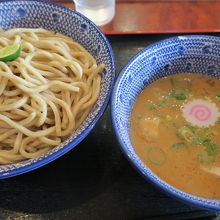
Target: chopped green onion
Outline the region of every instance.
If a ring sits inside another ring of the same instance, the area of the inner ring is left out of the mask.
[[[170,78],[170,82],[172,87],[172,91],[171,96],[172,97],[178,100],[185,100],[191,91],[192,82],[187,80],[175,80],[172,78]]]
[[[220,100],[220,94],[218,94],[214,97],[219,100]]]
[[[192,144],[197,145],[204,144],[205,142],[211,140],[207,137],[206,136],[202,137],[199,137],[195,138],[192,142]]]
[[[199,155],[199,159],[200,163],[204,164],[205,165],[211,164],[211,163],[215,162],[216,158],[213,156],[209,156],[206,151],[202,151]]]
[[[186,124],[185,126],[191,130],[193,134],[194,132],[194,135],[196,131],[196,127],[189,125],[191,124]]]
[[[200,129],[190,125],[191,124],[186,124],[186,125],[182,127],[176,131],[176,135],[184,141],[184,142],[177,143],[172,145],[172,148],[178,148],[182,147],[187,146],[187,143],[190,143],[191,145],[195,145],[197,146],[202,145],[204,146],[204,150],[199,154],[199,161],[204,164],[209,164],[215,162],[217,158],[219,151],[217,144],[213,143],[211,136],[212,136],[213,131],[209,128],[202,128]]]
[[[204,145],[205,149],[204,151],[200,153],[199,158],[200,162],[204,164],[209,164],[215,162],[218,154],[218,146],[214,143],[210,140],[212,139],[206,138],[204,136],[204,139],[202,143]]]
[[[204,141],[203,144],[205,147],[205,149],[208,155],[211,156],[217,156],[218,152],[218,146],[214,143],[212,143],[210,139],[208,139]]]
[[[165,153],[161,148],[157,147],[150,147],[147,152],[147,157],[150,162],[155,165],[163,165],[166,161],[166,157]]]
[[[176,133],[177,136],[181,138],[182,138],[182,134],[180,130],[177,130]]]
[[[187,98],[185,94],[184,93],[180,93],[174,92],[172,93],[172,97],[178,100],[185,100]]]
[[[154,104],[149,102],[145,104],[147,105],[146,106],[148,110],[156,110],[157,108],[158,107]]]
[[[182,142],[178,142],[180,143],[176,143],[171,146],[173,148],[177,148],[175,149],[185,147],[187,146],[186,143]]]
[[[194,141],[195,135],[188,127],[184,126],[180,128],[176,133],[176,135],[189,143],[192,143],[193,139]]]
[[[167,103],[168,99],[168,97],[166,96],[162,98],[158,104],[159,107],[161,107],[165,104]]]
[[[159,102],[155,104],[153,103],[149,100],[148,101],[146,104],[146,107],[150,110],[157,110],[162,107],[167,103],[168,99],[168,97],[163,97]]]

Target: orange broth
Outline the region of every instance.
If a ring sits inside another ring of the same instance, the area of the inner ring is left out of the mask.
[[[136,152],[142,161],[157,175],[162,179],[171,185],[185,192],[208,198],[220,198],[220,140],[219,136],[220,132],[220,117],[214,124],[207,127],[199,127],[191,124],[183,117],[182,108],[184,104],[194,100],[205,100],[211,103],[215,103],[216,107],[220,110],[220,80],[213,78],[197,74],[178,74],[162,78],[154,82],[143,90],[141,94],[138,96],[133,108],[131,116],[131,139]]]

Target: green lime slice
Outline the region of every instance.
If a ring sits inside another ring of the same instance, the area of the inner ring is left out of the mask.
[[[6,62],[11,61],[15,59],[20,56],[21,50],[20,44],[14,44],[9,46],[8,46],[1,49],[0,52],[0,61]]]

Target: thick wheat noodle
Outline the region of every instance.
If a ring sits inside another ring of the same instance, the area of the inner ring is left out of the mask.
[[[24,117],[28,117],[29,115],[29,113],[23,110],[19,109],[15,109],[11,111],[12,114],[19,115]]]
[[[47,64],[50,64],[48,65],[54,67],[58,69],[62,72],[64,77],[66,77],[66,73],[67,75],[69,73],[68,69],[64,66],[60,65],[60,62],[54,60],[52,61],[51,61]]]
[[[18,28],[0,32],[0,49],[13,44],[21,44],[21,55],[13,61],[5,63],[0,61],[0,160],[0,164],[8,164],[18,162],[22,160],[35,158],[44,154],[59,144],[84,121],[94,104],[97,100],[100,92],[101,78],[100,74],[104,68],[103,64],[97,64],[95,59],[80,45],[71,39],[63,35],[42,29]]]
[[[12,90],[10,91],[11,90],[7,91],[9,90],[4,90],[3,93],[5,96],[17,96],[21,94],[21,90],[17,89]]]
[[[3,115],[8,117],[14,120],[19,120],[23,119],[23,117],[19,115],[10,113],[11,112],[2,112]]]
[[[31,122],[33,122],[33,121],[36,116],[36,112],[32,112],[28,115],[29,116],[20,121],[19,122],[20,125],[25,125],[23,126],[29,127]],[[10,128],[11,126],[6,122],[0,120],[0,127],[5,128]]]
[[[16,140],[12,149],[12,150],[16,155],[19,151],[19,149],[21,145],[23,133],[19,132],[17,134]]]
[[[53,101],[49,101],[51,100],[46,97],[44,97],[44,98],[49,106],[52,108],[54,114],[55,124],[56,132],[58,136],[61,136],[61,121],[59,112],[56,106]]]
[[[50,75],[51,73],[54,74],[50,76],[52,77],[56,77],[57,75],[62,77],[66,77],[66,74],[62,72],[62,71],[58,69],[53,67],[54,66],[49,66],[44,64],[38,63],[35,61],[31,61],[31,65],[40,70],[44,70],[48,71],[47,74],[49,71]]]
[[[29,97],[25,96],[23,97],[17,101],[11,104],[1,105],[0,106],[0,112],[5,111],[7,111],[20,108],[21,107],[27,102],[28,98]]]
[[[1,96],[4,91],[7,85],[8,81],[8,79],[6,78],[5,78],[1,79],[0,83],[1,81],[0,86],[0,94]]]
[[[26,81],[27,79],[28,81],[38,85],[41,85],[41,82],[38,80],[29,75],[27,69],[26,71],[25,62],[24,64],[23,59],[17,58],[19,59],[17,60],[21,62],[16,62],[15,61],[11,63],[13,66],[17,67],[18,70]]]

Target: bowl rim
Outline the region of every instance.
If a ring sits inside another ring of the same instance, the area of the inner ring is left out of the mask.
[[[129,154],[127,150],[126,145],[123,141],[119,133],[120,128],[117,126],[116,119],[117,115],[115,105],[120,89],[119,85],[124,75],[127,74],[127,70],[136,62],[141,55],[146,53],[155,47],[174,40],[181,39],[191,39],[196,38],[215,39],[220,42],[220,37],[204,34],[205,35],[197,34],[193,35],[187,34],[185,35],[179,35],[171,37],[166,38],[155,42],[147,46],[142,49],[137,53],[130,58],[125,65],[121,70],[117,78],[113,89],[111,101],[111,115],[114,133],[119,144],[119,147],[129,162],[132,166],[144,179],[148,181],[155,186],[161,191],[162,191],[176,199],[184,203],[196,206],[207,210],[216,211],[220,211],[220,198],[216,200],[217,199],[209,199],[191,194],[183,191],[171,185],[162,179],[158,176],[145,165],[144,166],[150,173],[151,175],[147,174],[147,172],[142,168],[140,164],[144,164],[135,151],[134,153],[135,159],[129,156]]]
[[[43,166],[57,159],[65,154],[74,148],[88,135],[99,120],[105,111],[109,102],[112,92],[115,80],[115,56],[111,45],[108,39],[97,25],[89,19],[80,13],[75,10],[69,8],[65,6],[57,4],[57,3],[46,1],[48,0],[21,0],[21,2],[19,3],[26,2],[29,4],[32,2],[42,3],[46,5],[53,6],[60,8],[70,13],[76,14],[77,15],[82,18],[97,31],[98,36],[103,39],[103,41],[105,44],[110,56],[109,58],[111,61],[111,71],[112,79],[110,83],[108,92],[104,101],[100,109],[97,114],[82,133],[81,133],[69,143],[62,148],[48,156],[39,160],[35,161],[34,162],[23,166],[24,167],[15,168],[6,172],[2,171],[0,174],[0,179],[4,179],[27,173]],[[0,3],[0,7],[2,3],[3,4],[13,2],[18,3],[18,1],[16,0],[2,0]]]

